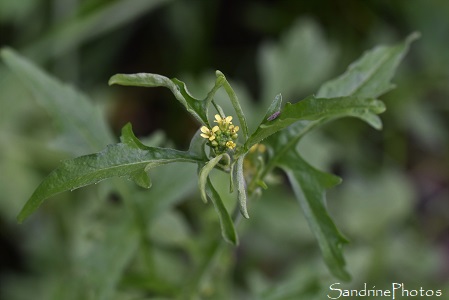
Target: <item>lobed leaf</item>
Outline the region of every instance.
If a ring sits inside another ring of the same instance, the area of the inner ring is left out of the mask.
[[[407,52],[411,43],[421,36],[416,32],[409,35],[403,42],[393,46],[379,46],[367,52],[358,60],[351,64],[346,72],[337,78],[322,85],[317,94],[317,97],[324,98],[342,97],[347,96],[370,97],[376,98],[395,87],[391,82],[398,65]]]
[[[116,74],[109,79],[109,85],[117,84],[127,86],[157,87],[165,87],[171,90],[171,91],[179,102],[203,125],[210,127],[207,117],[207,101],[197,99],[190,95],[186,87],[185,83],[175,78],[171,79],[161,75],[148,73],[138,73],[136,74]]]
[[[238,245],[238,237],[232,219],[227,210],[218,192],[213,186],[211,181],[208,176],[206,184],[206,190],[207,194],[211,200],[217,213],[219,218],[222,235],[225,240],[230,243],[234,245]]]
[[[331,120],[338,118],[349,116],[357,117],[365,121],[375,128],[380,129],[382,125],[377,115],[385,110],[383,103],[374,99],[392,88],[391,79],[398,64],[408,49],[410,43],[417,38],[419,34],[412,34],[401,44],[390,47],[379,47],[369,52],[350,66],[347,72],[338,78],[323,85],[317,94],[318,98],[310,97],[296,104],[287,104],[279,116],[262,121],[261,125],[251,137],[247,147],[257,142],[283,128],[290,127],[268,141],[274,150],[274,155],[271,159],[271,166],[278,166],[286,172],[296,195],[304,212],[310,227],[317,239],[326,264],[334,275],[344,280],[349,280],[350,276],[344,268],[345,264],[341,248],[343,244],[347,242],[336,227],[326,210],[325,197],[325,189],[330,188],[341,181],[338,177],[317,170],[304,161],[296,150],[296,146],[301,137],[309,131]]]
[[[62,165],[49,174],[37,188],[18,215],[18,221],[22,222],[40,206],[45,199],[64,191],[76,189],[80,187],[95,183],[108,178],[120,176],[124,176],[145,187],[150,187],[147,171],[152,167],[173,162],[198,162],[202,159],[190,153],[176,150],[145,146],[136,138],[132,132],[131,125],[127,124],[122,130],[121,143],[109,146],[101,152],[94,154],[79,157],[63,162]]]
[[[334,275],[343,280],[349,280],[350,276],[345,269],[345,263],[342,251],[342,245],[348,242],[338,230],[329,215],[326,209],[325,198],[325,190],[332,187],[341,182],[340,178],[331,174],[322,172],[309,165],[296,151],[289,151],[277,161],[277,165],[286,172],[293,189],[303,211],[310,227],[317,240],[327,266]]]
[[[380,119],[375,115],[383,112],[385,108],[384,104],[380,101],[375,99],[354,97],[324,98],[316,98],[310,95],[309,97],[295,104],[287,103],[275,119],[265,118],[256,130],[246,142],[245,147],[247,149],[271,135],[279,131],[300,120],[308,120],[310,121],[347,116],[357,117],[366,121],[375,128],[380,128],[381,124]]]

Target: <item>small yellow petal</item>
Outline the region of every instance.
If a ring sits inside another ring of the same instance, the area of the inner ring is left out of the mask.
[[[206,133],[206,134],[210,131],[209,128],[205,127],[207,126],[203,126],[200,128],[201,132]]]
[[[209,137],[209,136],[203,133],[199,135],[202,137],[208,139]]]
[[[209,137],[209,141],[213,141],[216,137],[217,136],[213,135]]]
[[[226,123],[230,123],[232,121],[233,117],[231,116],[227,116],[229,117],[226,117],[225,121]]]
[[[214,133],[218,131],[219,129],[219,127],[218,126],[214,126],[212,129],[213,134]]]
[[[230,141],[229,140],[226,144],[226,146],[230,149],[234,149],[236,145],[234,142]]]
[[[237,132],[239,130],[239,126],[235,126],[234,128],[234,132]]]
[[[222,119],[220,115],[218,113],[217,115],[216,113],[215,118],[217,120],[213,121],[218,123],[222,121]]]

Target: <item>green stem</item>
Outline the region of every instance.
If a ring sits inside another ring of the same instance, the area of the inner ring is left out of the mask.
[[[268,162],[265,167],[262,171],[260,176],[259,179],[263,180],[267,174],[271,172],[273,170],[277,163],[279,158],[286,154],[286,152],[290,150],[292,148],[290,147],[295,147],[296,145],[303,136],[315,128],[321,125],[330,120],[331,119],[323,119],[325,120],[314,121],[310,122],[298,135],[293,138],[282,148],[278,151],[276,153]]]
[[[188,297],[182,299],[199,299],[199,287],[202,281],[207,276],[214,265],[219,255],[227,244],[221,237],[217,237],[211,241],[204,259],[199,268],[184,290],[183,297]],[[327,121],[327,120],[311,122],[297,135],[293,138],[279,151],[276,154],[265,166],[259,174],[255,176],[248,186],[248,198],[252,198],[256,189],[257,180],[263,180],[269,172],[273,170],[279,158],[283,155],[290,149],[295,146],[304,135],[316,127]],[[238,205],[233,214],[233,221],[236,228],[242,219],[242,217]]]

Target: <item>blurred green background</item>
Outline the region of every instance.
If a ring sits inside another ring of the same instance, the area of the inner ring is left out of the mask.
[[[12,47],[54,76],[86,93],[105,113],[116,137],[125,123],[130,122],[139,137],[151,136],[149,143],[185,149],[198,127],[167,90],[108,86],[106,81],[115,73],[151,72],[184,80],[194,96],[203,97],[213,83],[215,69],[221,70],[233,84],[251,123],[258,122],[259,107],[262,111],[277,93],[282,93],[285,101],[297,101],[316,91],[323,82],[340,74],[365,51],[378,44],[398,42],[414,30],[422,33],[421,39],[414,43],[394,79],[398,87],[383,97],[388,109],[382,116],[385,128],[379,133],[356,119],[342,120],[308,136],[300,145],[303,156],[316,166],[343,177],[343,183],[328,193],[328,207],[337,225],[351,242],[345,249],[346,264],[354,279],[344,287],[361,288],[364,282],[379,288],[389,288],[392,282],[403,282],[408,288],[442,289],[445,296],[449,290],[449,1],[355,1],[302,1],[88,0],[0,0],[0,45]],[[201,204],[193,177],[194,169],[187,167],[165,167],[152,173],[154,179],[153,190],[136,192],[136,199],[151,217],[148,236],[155,266],[153,272],[142,271],[140,261],[146,255],[132,246],[115,273],[102,272],[101,262],[114,260],[113,250],[103,245],[126,243],[120,234],[108,236],[116,220],[123,217],[120,199],[104,184],[61,195],[47,202],[36,215],[22,225],[15,224],[15,216],[42,179],[64,159],[71,158],[53,143],[57,131],[48,112],[37,104],[19,80],[1,62],[0,74],[0,299],[99,299],[97,292],[107,299],[170,299],[183,289],[185,279],[206,251],[206,239],[220,234],[212,207]],[[202,297],[214,299],[327,299],[329,284],[335,282],[322,262],[317,244],[310,232],[291,191],[280,174],[275,174],[269,183],[270,188],[250,208],[252,218],[239,226],[241,244],[238,249],[226,248],[208,277],[200,283]],[[102,280],[105,275],[114,277],[113,281]],[[232,195],[227,199],[230,207],[234,201]],[[98,272],[88,273],[91,266]]]

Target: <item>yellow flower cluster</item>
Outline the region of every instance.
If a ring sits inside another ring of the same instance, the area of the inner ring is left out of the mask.
[[[232,116],[228,116],[224,118],[217,114],[216,113],[214,122],[218,124],[210,129],[205,126],[200,127],[201,133],[201,137],[207,139],[210,147],[214,150],[216,154],[220,154],[226,152],[229,148],[229,150],[233,150],[236,146],[235,140],[237,140],[239,127],[232,124]]]

